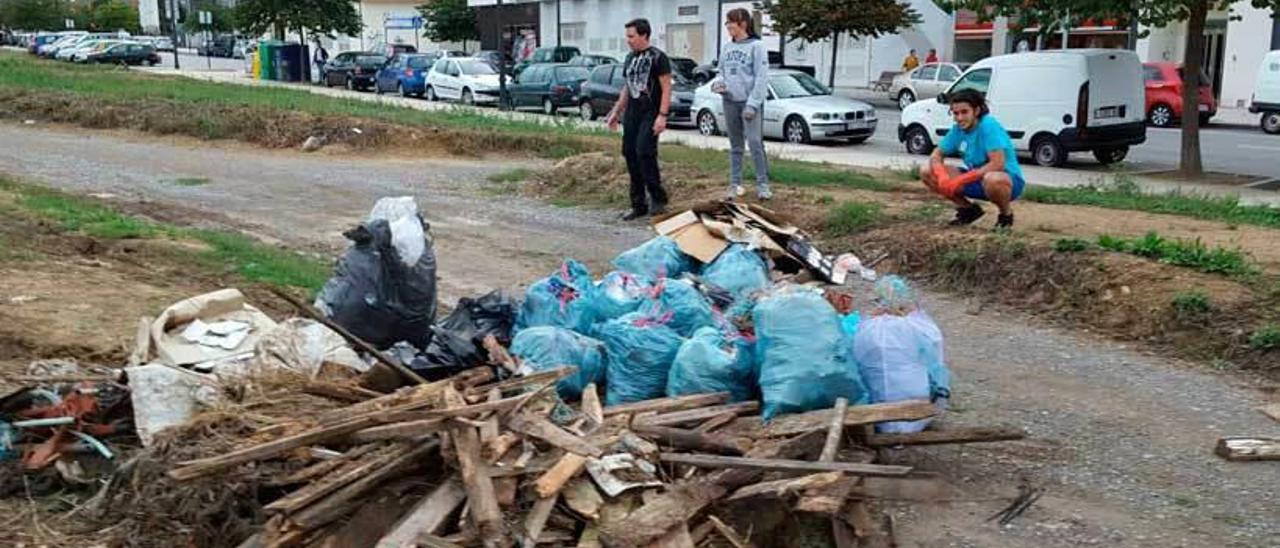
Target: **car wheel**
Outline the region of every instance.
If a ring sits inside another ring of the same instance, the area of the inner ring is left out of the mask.
[[[904,110],[916,100],[914,93],[910,90],[902,90],[899,94],[897,99],[898,105],[901,110]]]
[[[1128,146],[1102,148],[1093,150],[1093,155],[1098,162],[1104,165],[1109,165],[1123,161],[1126,157],[1129,150]]]
[[[1264,132],[1270,134],[1280,134],[1280,112],[1273,111],[1263,114],[1261,121],[1261,127]]]
[[[905,145],[908,152],[912,154],[921,155],[926,155],[932,152],[934,147],[930,140],[927,131],[922,127],[917,125],[908,128],[905,134]]]
[[[579,107],[579,112],[580,118],[584,121],[594,121],[597,117],[594,109],[589,101],[583,101]]]
[[[808,126],[804,120],[798,116],[793,115],[787,118],[784,127],[784,139],[791,143],[809,143],[811,139]]]
[[[1171,127],[1175,121],[1175,115],[1173,110],[1169,105],[1163,104],[1155,104],[1148,113],[1148,119],[1151,124],[1158,127]]]
[[[1060,167],[1065,164],[1067,158],[1067,154],[1057,137],[1050,135],[1043,135],[1033,140],[1032,147],[1033,159],[1037,165],[1048,167]]]
[[[408,98],[409,94],[405,88],[402,82],[397,84],[397,92],[401,97]]]
[[[549,97],[545,97],[543,101],[542,106],[543,113],[549,115],[555,115],[557,111],[557,108]]]
[[[1212,115],[1208,113],[1199,113],[1199,127],[1208,127],[1211,122]]]
[[[435,102],[439,99],[434,90],[433,86],[427,86],[425,92],[426,97],[428,101]]]
[[[461,97],[462,103],[470,106],[475,104],[474,96],[471,90],[464,88]]]
[[[714,136],[719,134],[719,131],[715,116],[710,110],[705,109],[699,112],[697,119],[698,128],[700,133],[705,136]]]

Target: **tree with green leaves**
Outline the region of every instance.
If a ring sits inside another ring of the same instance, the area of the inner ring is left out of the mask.
[[[89,29],[105,32],[123,30],[133,33],[140,32],[140,17],[137,9],[121,0],[105,0],[91,4]]]
[[[1072,21],[1087,19],[1110,19],[1129,20],[1134,17],[1141,24],[1151,28],[1161,28],[1173,23],[1186,21],[1185,51],[1183,77],[1183,105],[1193,105],[1182,110],[1180,170],[1184,177],[1197,177],[1203,174],[1199,133],[1198,95],[1205,43],[1204,31],[1208,12],[1212,10],[1226,10],[1236,0],[1131,0],[1127,2],[1116,2],[1112,0],[952,0],[950,7],[971,9],[986,21],[998,16],[1009,16],[1018,27],[1025,28],[1038,24],[1051,25],[1070,25]],[[1280,0],[1244,0],[1261,9],[1280,9]]]
[[[4,27],[34,31],[52,31],[65,29],[65,19],[71,16],[70,6],[65,2],[58,0],[0,0],[0,27]]]
[[[279,39],[283,39],[288,31],[293,30],[304,36],[324,35],[332,37],[339,35],[359,35],[363,25],[354,3],[347,0],[241,0],[236,7],[235,18],[249,35],[258,35],[271,31]]]
[[[475,8],[468,7],[467,0],[428,0],[423,4],[416,7],[424,19],[424,28],[423,35],[434,42],[461,42],[465,51],[467,41],[480,39],[477,24],[477,13]]]
[[[791,40],[798,39],[813,42],[831,39],[832,53],[830,85],[834,86],[835,70],[841,33],[857,37],[878,37],[884,34],[895,33],[920,21],[919,14],[907,4],[892,0],[765,0],[761,6],[772,18],[773,29]]]
[[[192,3],[190,11],[180,9],[181,21],[188,27],[212,31],[216,33],[232,33],[239,28],[236,22],[236,10],[226,6],[214,0],[201,0]],[[212,25],[199,25],[199,11],[208,11],[212,16]],[[187,22],[187,18],[192,19]]]

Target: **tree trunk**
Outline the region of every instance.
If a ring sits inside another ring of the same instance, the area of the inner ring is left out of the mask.
[[[1181,149],[1180,170],[1183,177],[1200,177],[1203,172],[1199,134],[1199,99],[1200,75],[1202,71],[1203,51],[1205,42],[1204,31],[1208,8],[1207,0],[1197,0],[1191,7],[1188,23],[1183,75]]]
[[[834,89],[835,85],[836,66],[837,62],[839,43],[839,32],[833,34],[832,41],[832,53],[829,80],[829,87]]]

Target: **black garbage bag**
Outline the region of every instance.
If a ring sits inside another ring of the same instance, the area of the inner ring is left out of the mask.
[[[489,358],[483,348],[483,340],[491,334],[504,346],[509,346],[519,303],[502,292],[496,290],[478,298],[461,298],[452,313],[431,328],[433,340],[418,357],[409,363],[409,367],[430,380],[445,378],[463,370],[486,364]]]
[[[436,259],[430,242],[414,265],[405,265],[392,243],[392,233],[387,220],[373,220],[343,233],[353,244],[338,262],[334,275],[323,287],[316,300],[316,305],[334,321],[358,337],[381,349],[403,340],[418,348],[424,348],[430,343],[432,335],[431,327],[436,315]]]

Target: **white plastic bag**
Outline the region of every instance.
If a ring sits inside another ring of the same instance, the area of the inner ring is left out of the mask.
[[[944,406],[949,393],[949,375],[943,362],[941,332],[931,318],[920,309],[905,316],[883,314],[864,319],[859,323],[853,344],[853,352],[873,403],[892,402],[917,399],[934,400]],[[912,433],[922,431],[929,425],[931,418],[915,421],[902,421],[877,424],[877,431],[884,433]]]
[[[414,198],[409,196],[391,197],[379,199],[371,211],[368,221],[383,219],[388,222],[392,235],[392,244],[405,265],[414,266],[426,249],[426,233],[419,215],[419,210]]]

